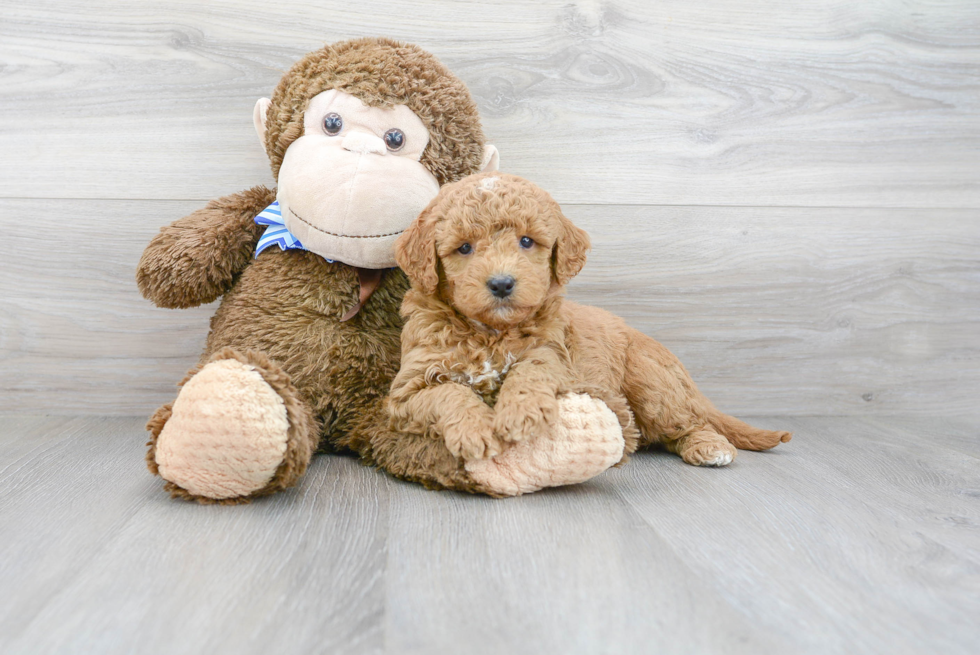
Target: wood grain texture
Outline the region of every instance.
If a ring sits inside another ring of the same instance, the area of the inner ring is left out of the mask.
[[[169,499],[143,467],[143,421],[131,418],[35,418],[0,416],[0,638],[0,652],[15,654],[90,652],[282,654],[319,652],[421,654],[734,653],[864,653],[969,655],[980,638],[980,490],[976,475],[980,444],[975,422],[915,418],[754,418],[756,425],[794,429],[797,438],[770,453],[741,452],[733,466],[718,470],[694,468],[663,452],[648,452],[586,484],[502,501],[423,489],[390,479],[347,458],[319,456],[298,488],[242,507],[201,506]]]
[[[454,494],[436,494],[405,484],[392,498],[388,578],[389,610],[385,618],[389,648],[396,653],[459,652],[461,639],[481,653],[719,653],[724,652],[789,653],[791,642],[776,638],[730,603],[724,602],[708,583],[689,574],[684,551],[666,545],[612,490],[596,488],[593,484],[532,495],[510,504]]]
[[[440,55],[472,88],[507,170],[528,176],[554,194],[595,240],[592,262],[571,289],[572,298],[612,309],[674,350],[717,404],[734,413],[975,413],[980,381],[980,223],[976,172],[980,159],[980,6],[975,3],[783,3],[776,11],[767,3],[527,2],[455,2],[269,3],[249,1],[80,4],[54,1],[6,2],[0,8],[0,150],[17,155],[0,159],[0,275],[9,283],[0,298],[0,409],[64,413],[145,414],[167,399],[201,349],[211,306],[179,313],[152,308],[135,293],[132,267],[156,228],[211,198],[269,178],[265,159],[251,130],[251,106],[296,58],[326,41],[378,33],[380,14],[390,35],[419,43]]]
[[[949,412],[977,414],[976,398],[980,393],[980,224],[974,211],[860,209],[587,207],[567,207],[568,216],[591,233],[594,247],[584,271],[570,286],[569,297],[609,309],[668,346],[688,367],[703,390],[725,410],[741,413],[849,414],[910,412],[937,415]]]
[[[571,299],[607,308],[672,349],[718,406],[735,413],[842,414],[976,414],[980,380],[980,226],[968,210],[916,210],[569,206],[568,215],[594,236],[590,261],[568,290]],[[180,311],[157,309],[138,295],[133,274],[142,249],[160,225],[192,211],[199,203],[183,201],[0,200],[0,216],[31,218],[10,222],[0,243],[0,265],[10,283],[0,299],[0,411],[144,415],[173,398],[175,386],[200,355],[213,306]]]
[[[808,653],[973,654],[980,639],[980,436],[976,427],[980,360],[980,5],[973,0],[848,2],[569,0],[479,2],[418,0],[161,2],[8,0],[0,9],[0,410],[52,415],[0,417],[0,653],[426,653]],[[416,43],[434,52],[470,86],[505,169],[541,183],[594,238],[590,263],[569,289],[570,298],[610,309],[672,348],[718,405],[767,427],[794,430],[797,437],[771,454],[743,453],[727,470],[697,470],[662,452],[647,453],[585,485],[505,501],[424,491],[342,458],[318,456],[298,488],[244,507],[204,507],[170,500],[143,466],[145,415],[166,400],[201,350],[213,306],[181,311],[159,310],[139,297],[133,277],[140,252],[158,228],[214,197],[272,180],[251,126],[251,107],[298,57],[326,42],[381,33]]]
[[[658,453],[638,456],[628,467],[610,473],[599,483],[606,492],[614,490],[675,549],[686,549],[686,566],[714,584],[721,595],[755,618],[758,628],[795,643],[802,651],[864,653],[907,652],[968,652],[976,647],[978,627],[974,618],[980,610],[980,505],[976,471],[980,456],[980,439],[975,425],[940,423],[916,419],[782,418],[756,422],[763,426],[794,430],[792,446],[767,453],[740,453],[737,465],[709,477],[694,469],[665,469],[652,481],[645,460],[667,457]],[[944,446],[950,430],[969,440],[970,457]],[[682,504],[686,512],[664,511]]]
[[[10,0],[0,8],[0,84],[0,197],[208,199],[268,180],[268,167],[250,125],[254,99],[269,94],[283,71],[305,52],[338,39],[382,33],[417,43],[435,52],[470,85],[507,171],[536,178],[562,202],[586,203],[838,206],[979,207],[980,194],[980,6],[972,0],[945,2],[765,2],[611,0],[456,2],[368,0],[359,3],[237,0],[204,3],[40,0]]]
[[[158,478],[150,477],[140,456],[145,438],[141,419],[92,419],[52,425],[53,419],[41,419],[32,430],[49,429],[44,445],[0,461],[0,586],[8,591],[0,597],[0,651],[7,653],[124,652],[159,653],[238,653],[381,652],[388,480],[343,458],[323,458],[298,489],[246,508],[206,507],[169,500]],[[1,421],[2,444],[25,428]]]

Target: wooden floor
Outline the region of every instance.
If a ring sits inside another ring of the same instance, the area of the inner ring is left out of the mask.
[[[393,480],[346,457],[319,456],[299,488],[246,506],[199,506],[169,499],[142,466],[143,418],[5,417],[0,426],[0,653],[533,653],[976,653],[980,638],[980,442],[975,422],[917,418],[755,418],[760,426],[793,429],[797,437],[772,453],[744,453],[726,470],[692,468],[662,452],[647,453],[585,485],[502,501],[426,490]]]

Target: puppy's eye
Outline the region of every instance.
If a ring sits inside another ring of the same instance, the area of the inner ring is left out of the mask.
[[[463,255],[466,255],[472,252],[472,247],[470,243],[465,243],[458,247],[456,251]]]
[[[529,249],[533,246],[535,242],[531,238],[527,236],[523,236],[520,240],[520,246],[525,249]]]
[[[402,149],[405,144],[406,139],[404,134],[399,128],[393,128],[384,133],[384,140],[388,150],[394,152]]]
[[[323,123],[324,130],[329,136],[337,135],[341,130],[343,126],[343,120],[339,114],[335,113],[330,113],[325,116]]]

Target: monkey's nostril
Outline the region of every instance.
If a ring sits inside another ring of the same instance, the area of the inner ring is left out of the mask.
[[[515,277],[509,276],[495,276],[488,279],[487,286],[493,295],[499,298],[504,298],[510,295],[513,291],[516,284]]]

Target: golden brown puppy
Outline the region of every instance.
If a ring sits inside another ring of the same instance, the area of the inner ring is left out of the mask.
[[[733,460],[737,449],[764,450],[790,440],[791,433],[759,430],[719,411],[700,393],[684,367],[665,347],[604,310],[564,301],[561,289],[584,265],[590,239],[563,215],[558,204],[545,192],[524,179],[498,172],[471,176],[445,187],[396,244],[396,260],[412,282],[401,309],[407,321],[402,333],[402,363],[391,390],[389,405],[393,425],[397,430],[441,436],[452,453],[465,460],[496,456],[508,442],[520,442],[545,433],[557,418],[559,394],[596,385],[609,397],[624,396],[635,416],[641,439],[627,439],[627,452],[658,442],[693,465],[724,466]]]

